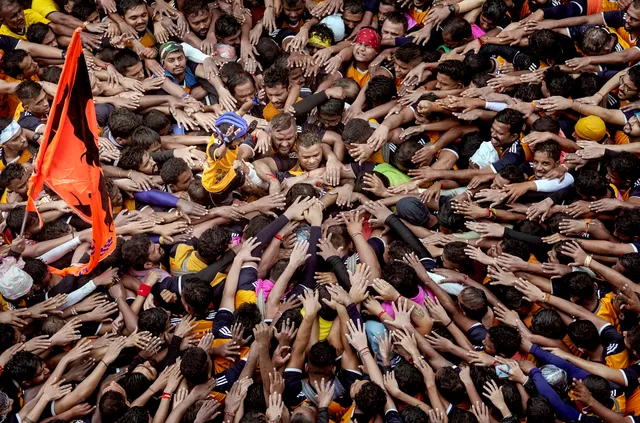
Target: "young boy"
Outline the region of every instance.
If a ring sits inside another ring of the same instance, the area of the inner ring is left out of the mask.
[[[235,160],[240,160],[248,154],[247,158],[253,155],[253,141],[251,133],[256,127],[255,121],[250,125],[234,112],[228,112],[221,115],[216,121],[216,127],[206,150],[209,167],[204,170],[202,180],[203,186],[209,193],[213,204],[217,206],[232,204],[232,192],[244,185],[246,175],[244,171],[234,166]]]
[[[553,141],[546,141],[535,145],[532,166],[533,174],[528,181],[520,183],[507,185],[503,189],[505,197],[509,203],[514,201],[528,191],[553,192],[572,185],[574,181],[573,177],[570,173],[566,173],[562,182],[557,179],[547,180],[544,179],[548,173],[560,165],[561,148],[557,142]]]

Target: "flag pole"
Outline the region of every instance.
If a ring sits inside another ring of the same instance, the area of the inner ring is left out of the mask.
[[[21,226],[20,235],[18,236],[22,237],[24,232],[28,216],[28,212],[29,213],[25,205],[25,215]]]

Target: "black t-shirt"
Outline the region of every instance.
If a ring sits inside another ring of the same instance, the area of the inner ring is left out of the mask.
[[[16,38],[4,35],[0,35],[0,50],[6,52],[15,50],[20,40]]]

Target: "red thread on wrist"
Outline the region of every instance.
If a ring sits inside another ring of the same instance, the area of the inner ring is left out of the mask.
[[[276,234],[275,237],[275,239],[278,239],[279,241],[283,242],[283,238],[280,234]]]
[[[141,284],[137,293],[138,295],[147,298],[151,290],[151,286],[145,284]]]
[[[400,293],[398,296],[394,301],[395,302],[397,302],[402,296]]]
[[[377,315],[380,320],[381,318],[381,316],[387,312],[383,310],[384,311],[382,311]]]

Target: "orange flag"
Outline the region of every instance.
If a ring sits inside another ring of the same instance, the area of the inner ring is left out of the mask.
[[[99,160],[98,133],[94,102],[92,97],[89,77],[80,39],[81,30],[77,29],[68,48],[64,66],[36,161],[34,174],[30,177],[27,210],[37,212],[34,200],[38,197],[45,184],[59,195],[81,218],[92,225],[93,241],[88,264],[70,267],[61,271],[62,274],[72,273],[76,275],[86,274],[96,267],[99,261],[107,256],[116,248],[116,238],[111,205]]]

